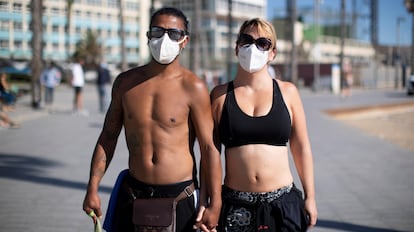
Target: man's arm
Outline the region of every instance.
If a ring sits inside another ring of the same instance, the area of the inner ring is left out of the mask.
[[[118,87],[119,83],[118,79],[114,84],[111,103],[106,116],[103,128],[95,147],[91,161],[89,183],[88,181],[87,190],[83,204],[83,210],[89,215],[93,210],[98,217],[102,216],[100,199],[98,193],[99,184],[105,173],[112,159],[120,132],[123,124],[123,111]]]
[[[193,91],[191,109],[191,118],[194,123],[197,138],[200,146],[201,158],[200,172],[201,176],[201,191],[200,200],[208,200],[208,202],[201,202],[200,207],[205,207],[203,216],[201,220],[201,229],[205,230],[214,228],[217,226],[221,208],[221,197],[222,171],[220,154],[213,142],[213,122],[209,95],[206,87],[200,79],[195,85],[195,90]],[[206,193],[205,197],[202,196]]]

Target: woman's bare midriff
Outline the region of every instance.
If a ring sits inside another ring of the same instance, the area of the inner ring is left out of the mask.
[[[268,192],[287,186],[293,182],[293,178],[290,170],[288,156],[288,150],[286,146],[274,146],[258,144],[253,144],[227,149],[226,154],[226,170],[225,185],[236,190],[248,192]]]

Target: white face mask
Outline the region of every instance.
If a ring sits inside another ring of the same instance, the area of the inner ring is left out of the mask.
[[[268,61],[268,57],[269,51],[261,51],[257,48],[255,44],[251,44],[249,45],[241,46],[239,49],[238,56],[239,62],[241,67],[246,71],[250,73],[252,73],[256,72],[260,70],[265,66]]]
[[[152,38],[149,42],[149,46],[151,53],[153,57],[158,63],[163,64],[169,64],[174,61],[174,60],[178,55],[180,52],[180,48],[179,44],[186,38],[179,42],[173,41],[169,38],[168,34],[164,34],[161,38]]]

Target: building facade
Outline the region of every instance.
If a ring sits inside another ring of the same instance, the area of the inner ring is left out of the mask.
[[[105,62],[112,63],[119,63],[121,59],[120,55],[121,51],[119,10],[119,0],[74,0],[72,5],[69,30],[65,30],[68,24],[67,15],[67,0],[43,0],[43,37],[44,45],[43,56],[44,60],[66,61],[75,50],[77,43],[83,39],[88,29],[98,36],[98,42],[103,48],[103,58]],[[30,44],[31,38],[30,23],[31,17],[30,0],[0,0],[0,58],[15,60],[31,60],[31,51]],[[126,56],[129,63],[135,64],[142,63],[148,59],[149,53],[146,44],[145,32],[148,26],[149,18],[150,0],[123,0],[124,8],[124,21]]]

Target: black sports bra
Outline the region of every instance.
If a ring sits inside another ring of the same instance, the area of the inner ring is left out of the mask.
[[[267,115],[255,117],[250,116],[243,112],[241,108],[239,107],[235,98],[233,82],[229,82],[226,96],[218,129],[221,142],[228,148],[251,144],[265,144],[277,146],[286,146],[291,134],[291,118],[282,96],[276,80],[273,80],[273,100],[271,108]]]

